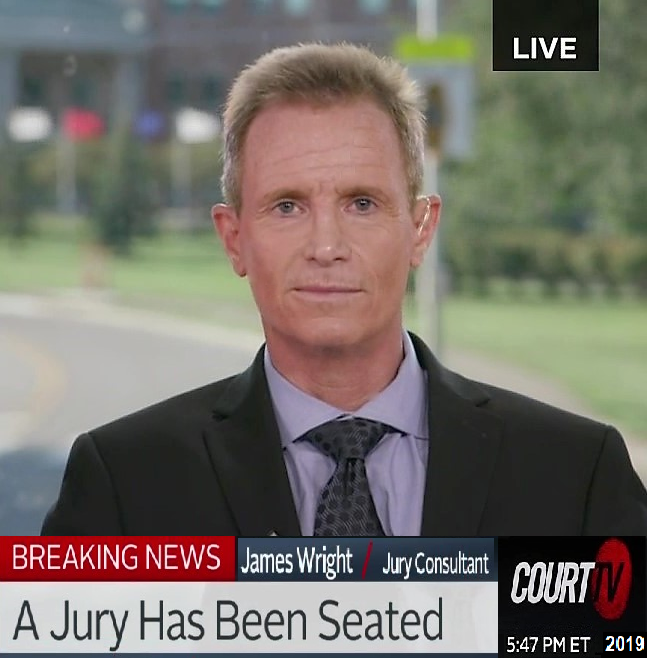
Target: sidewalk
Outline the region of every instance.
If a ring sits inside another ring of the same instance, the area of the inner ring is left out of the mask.
[[[124,328],[130,328],[176,336],[249,353],[250,359],[262,341],[262,336],[259,332],[231,329],[201,322],[165,315],[154,312],[122,307],[113,304],[109,297],[88,295],[80,292],[72,291],[66,294],[39,296],[0,293],[0,313],[33,317],[72,317],[77,320]],[[448,350],[442,357],[442,361],[450,368],[468,377],[504,388],[508,388],[578,414],[609,422],[591,411],[589,407],[560,384],[519,367],[477,354],[462,350]],[[628,435],[625,429],[621,427],[636,469],[647,482],[647,441]]]

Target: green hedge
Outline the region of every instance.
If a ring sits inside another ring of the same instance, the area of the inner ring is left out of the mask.
[[[476,292],[487,293],[491,282],[498,279],[510,281],[512,291],[516,285],[531,280],[540,282],[545,295],[556,295],[565,283],[573,284],[582,295],[587,295],[596,289],[602,289],[612,296],[629,287],[647,297],[647,240],[639,237],[625,236],[602,237],[587,234],[570,235],[557,231],[494,231],[485,229],[478,233],[452,236],[444,241],[442,251],[450,286],[455,291],[469,289]]]

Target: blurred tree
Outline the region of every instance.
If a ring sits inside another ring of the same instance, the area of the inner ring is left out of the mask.
[[[447,164],[444,168],[445,185],[443,190],[451,216],[448,231],[463,232],[465,224],[480,227],[523,225],[529,228],[551,225],[569,233],[592,232],[601,235],[647,233],[647,190],[641,172],[647,171],[647,132],[641,128],[647,124],[647,87],[644,83],[644,63],[647,59],[647,41],[644,37],[644,27],[647,23],[647,4],[642,0],[622,0],[600,3],[600,72],[493,72],[491,62],[491,3],[456,0],[444,3],[443,29],[471,34],[476,41],[477,127],[474,161],[464,164]]]
[[[30,218],[34,209],[34,197],[33,180],[30,173],[29,158],[29,146],[5,140],[0,140],[0,224],[8,235],[17,240],[21,240],[27,237],[31,231]]]
[[[104,165],[109,138],[102,137],[78,142],[75,146],[76,172],[76,188],[79,205],[78,211],[82,214],[87,211],[95,191],[97,178]],[[39,147],[37,152],[32,159],[31,174],[35,183],[39,186],[40,192],[39,197],[41,204],[51,208],[57,203],[57,180],[59,176],[60,156],[57,152],[59,148],[56,140],[52,140]]]
[[[209,208],[222,199],[219,181],[222,167],[220,158],[221,141],[217,139],[209,143],[190,145],[192,202],[196,210],[196,216],[205,230],[211,230]],[[86,214],[91,211],[97,191],[97,180],[109,167],[108,154],[114,141],[111,136],[77,143],[77,188],[80,212]],[[138,147],[144,161],[144,168],[150,193],[156,207],[170,206],[172,202],[171,150],[169,143],[141,143]],[[56,144],[52,142],[39,146],[31,158],[30,173],[39,190],[38,199],[40,206],[51,208],[56,202],[57,166]]]
[[[99,169],[95,191],[89,201],[89,215],[95,223],[96,233],[100,243],[117,254],[129,254],[133,238],[137,235],[151,235],[154,231],[154,217],[157,204],[154,183],[151,173],[151,168],[144,152],[144,148],[131,134],[129,130],[123,128],[115,131],[108,145],[108,152]]]
[[[205,143],[187,145],[190,161],[191,204],[200,211],[207,210],[205,217],[206,224],[210,228],[209,214],[208,210],[213,204],[222,200],[220,188],[220,178],[222,171],[221,155],[222,141],[218,138]],[[171,192],[172,184],[171,175],[172,144],[155,146],[154,173],[162,188],[167,191],[166,203],[171,204]]]
[[[641,248],[637,249],[634,257],[629,267],[632,282],[641,296],[647,300],[647,244],[642,244]]]

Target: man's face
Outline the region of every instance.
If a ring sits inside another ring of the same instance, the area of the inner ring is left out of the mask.
[[[424,199],[411,208],[403,158],[397,134],[389,117],[371,101],[363,100],[327,107],[315,107],[304,104],[276,104],[265,109],[252,121],[243,147],[241,179],[241,206],[238,213],[226,206],[214,207],[214,220],[237,274],[248,276],[270,348],[277,346],[336,350],[373,345],[401,332],[401,310],[409,268],[419,265],[437,222],[440,200],[433,196],[429,207]],[[427,210],[429,219],[419,231]]]

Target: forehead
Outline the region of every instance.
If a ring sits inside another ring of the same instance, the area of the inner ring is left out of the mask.
[[[304,103],[275,103],[263,109],[251,123],[243,146],[241,180],[244,195],[246,186],[261,187],[309,182],[315,179],[369,178],[389,184],[406,185],[401,145],[394,123],[384,110],[371,100],[361,99],[323,106]]]

